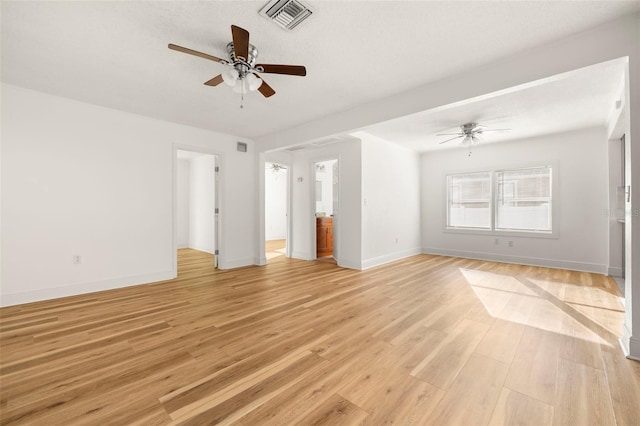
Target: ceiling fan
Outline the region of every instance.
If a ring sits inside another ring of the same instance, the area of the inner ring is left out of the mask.
[[[487,129],[486,126],[474,122],[470,122],[464,124],[460,126],[461,131],[457,133],[440,133],[435,136],[444,136],[457,135],[454,137],[438,143],[443,144],[451,141],[456,139],[463,138],[461,144],[465,146],[474,145],[481,141],[480,135],[487,132],[504,131],[508,131],[512,129]]]
[[[168,44],[168,48],[223,64],[225,67],[222,73],[203,83],[209,86],[216,86],[223,82],[233,87],[234,91],[243,95],[248,92],[257,90],[265,97],[270,97],[276,93],[258,74],[265,73],[305,76],[306,70],[305,66],[270,64],[257,64],[258,49],[249,42],[249,31],[231,24],[232,41],[226,45],[227,55],[226,59],[221,58],[173,44]]]

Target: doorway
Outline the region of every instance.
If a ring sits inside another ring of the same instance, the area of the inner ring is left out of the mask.
[[[314,206],[315,232],[315,249],[316,259],[336,263],[338,258],[338,252],[339,206],[339,184],[338,180],[339,172],[337,158],[315,162],[313,166],[314,172],[314,198],[315,202]]]
[[[177,157],[176,166],[176,244],[178,251],[177,256],[184,258],[194,251],[210,254],[210,265],[218,267],[219,210],[218,205],[218,156],[211,154],[179,149],[175,152]]]
[[[265,256],[268,263],[280,261],[288,257],[288,235],[289,171],[287,165],[271,162],[265,162]]]

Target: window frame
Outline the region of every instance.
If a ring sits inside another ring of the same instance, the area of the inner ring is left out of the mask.
[[[445,194],[445,228],[452,230],[476,231],[483,232],[490,231],[494,228],[493,219],[493,215],[494,205],[493,201],[494,197],[493,170],[479,170],[477,171],[473,171],[451,174],[447,174],[445,178],[445,187],[446,185]],[[449,178],[453,176],[476,174],[481,174],[486,172],[489,176],[489,197],[488,201],[489,207],[489,228],[471,227],[449,226],[449,191],[451,187],[449,183]]]
[[[559,216],[560,212],[558,198],[559,168],[557,162],[551,161],[542,163],[518,165],[507,167],[490,167],[467,170],[462,170],[447,172],[444,173],[444,193],[443,232],[455,234],[480,235],[496,237],[512,237],[545,238],[555,239],[559,238]],[[500,172],[529,169],[538,168],[547,167],[551,169],[551,185],[550,192],[551,206],[551,231],[521,230],[516,230],[496,229],[497,213],[497,173]],[[491,227],[490,229],[459,227],[449,227],[449,176],[479,173],[490,173],[491,186],[490,219]]]

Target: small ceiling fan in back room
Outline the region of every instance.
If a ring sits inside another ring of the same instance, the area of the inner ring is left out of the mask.
[[[469,122],[460,126],[461,131],[454,133],[440,133],[435,136],[449,136],[456,135],[453,137],[438,143],[443,144],[458,139],[462,138],[461,143],[462,145],[470,148],[476,145],[481,141],[480,135],[489,132],[497,132],[508,131],[512,129],[488,129],[487,126],[482,125],[475,122]],[[472,154],[469,151],[469,156]]]
[[[225,59],[173,44],[167,45],[171,49],[223,64],[224,68],[220,74],[205,82],[206,86],[216,86],[223,82],[232,87],[234,91],[241,94],[243,100],[245,93],[257,90],[266,98],[275,94],[275,90],[264,81],[260,74],[267,73],[300,76],[306,76],[306,67],[297,65],[263,64],[257,64],[258,50],[254,45],[249,43],[249,31],[232,24],[231,29],[233,41],[227,44],[227,58]]]

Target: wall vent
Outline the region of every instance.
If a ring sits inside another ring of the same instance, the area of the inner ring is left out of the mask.
[[[237,151],[242,152],[247,152],[248,148],[247,143],[241,142],[237,142]]]
[[[259,14],[265,17],[275,23],[282,28],[289,31],[294,29],[302,22],[311,16],[313,12],[309,7],[299,0],[271,0],[267,5],[260,10]]]

